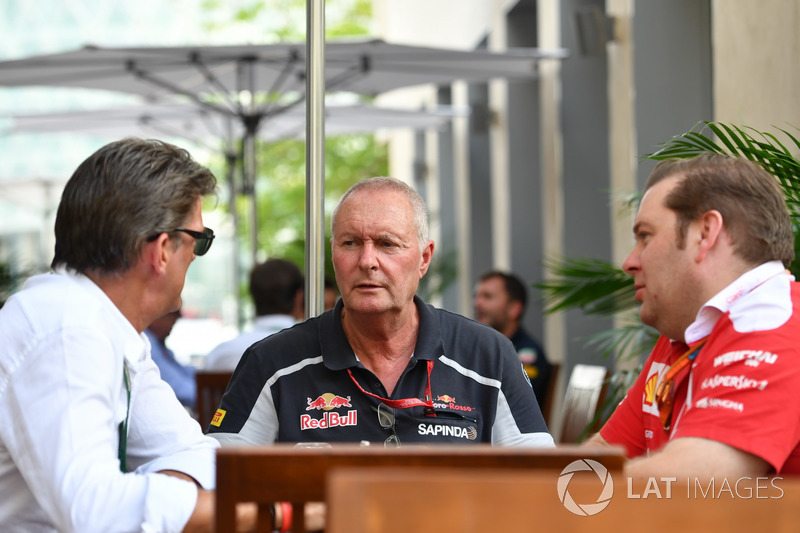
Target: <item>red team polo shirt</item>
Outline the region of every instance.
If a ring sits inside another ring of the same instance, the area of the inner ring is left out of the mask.
[[[686,344],[660,337],[638,378],[600,433],[608,443],[623,445],[631,458],[659,449],[673,438],[698,437],[718,441],[767,460],[777,474],[800,474],[800,298],[800,284],[792,281],[780,262],[770,262],[748,272],[709,301],[698,314],[698,319],[685,331],[689,348],[706,339],[688,373],[678,380],[670,432],[663,429],[655,399],[655,392],[669,366],[688,349]]]

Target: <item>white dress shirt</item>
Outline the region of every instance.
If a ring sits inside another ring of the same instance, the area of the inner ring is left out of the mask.
[[[0,309],[0,500],[0,530],[7,532],[180,532],[193,511],[198,496],[195,484],[154,472],[167,469],[185,472],[209,490],[215,486],[215,440],[204,436],[200,428],[180,404],[149,356],[149,344],[91,279],[62,270],[34,277]],[[123,366],[127,366],[131,382],[130,413],[128,419],[127,466],[131,473],[122,474],[118,457],[119,425],[125,418],[128,405]]]
[[[251,330],[242,333],[233,339],[222,343],[209,352],[206,358],[204,368],[208,370],[225,371],[234,371],[242,355],[252,344],[280,331],[296,324],[296,320],[291,315],[274,314],[256,317]]]

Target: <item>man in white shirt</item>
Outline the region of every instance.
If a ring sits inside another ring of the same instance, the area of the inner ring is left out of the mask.
[[[185,150],[157,141],[126,139],[103,146],[79,166],[65,187],[56,217],[54,272],[33,277],[0,309],[0,504],[0,531],[11,532],[210,531],[213,513],[215,440],[205,437],[162,379],[150,356],[150,345],[142,332],[153,319],[179,307],[188,264],[209,249],[215,234],[203,225],[200,198],[214,192],[217,182],[209,170],[197,164]]]
[[[243,353],[254,343],[291,326],[304,318],[304,278],[300,269],[293,262],[283,259],[274,258],[254,266],[251,271],[249,288],[255,307],[256,317],[251,328],[243,332],[238,336],[215,347],[206,357],[205,366],[206,370],[225,371],[234,371]]]

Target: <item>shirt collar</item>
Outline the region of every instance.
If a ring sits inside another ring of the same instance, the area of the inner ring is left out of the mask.
[[[740,297],[748,293],[769,279],[784,272],[785,268],[781,261],[770,261],[746,272],[706,302],[699,310],[695,320],[686,330],[684,336],[687,344],[691,344],[709,335],[720,316],[729,311]]]
[[[342,299],[340,298],[334,308],[320,315],[319,322],[320,350],[323,356],[325,366],[332,370],[342,370],[357,365],[357,359],[345,335],[341,323]],[[418,334],[413,356],[418,360],[431,360],[436,359],[444,353],[439,323],[433,307],[427,304],[419,296],[414,296],[414,303],[418,309],[420,321]]]

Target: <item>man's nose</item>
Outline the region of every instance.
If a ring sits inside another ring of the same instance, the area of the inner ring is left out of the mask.
[[[377,260],[377,252],[376,248],[374,244],[368,242],[362,246],[360,255],[359,260],[359,264],[363,269],[368,270],[375,268],[377,268],[378,263]]]
[[[622,267],[623,271],[629,274],[633,274],[640,269],[639,254],[636,247],[634,247],[622,263]]]

